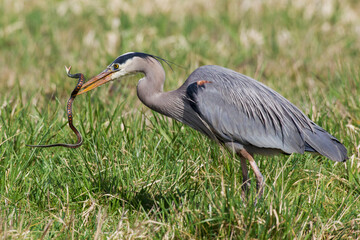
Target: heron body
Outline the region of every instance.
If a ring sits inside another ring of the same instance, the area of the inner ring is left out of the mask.
[[[236,154],[240,157],[244,184],[242,189],[247,190],[248,182],[246,159],[255,173],[260,197],[263,189],[263,177],[253,158],[254,154],[268,155],[281,153],[285,154],[311,152],[318,153],[325,156],[334,161],[340,162],[347,160],[347,150],[336,138],[314,123],[294,105],[278,93],[261,83],[249,77],[229,69],[218,66],[203,66],[195,70],[179,88],[173,91],[163,92],[163,86],[165,79],[165,72],[160,62],[161,58],[149,54],[133,52],[121,55],[102,72],[84,84],[79,94],[86,92],[109,81],[116,80],[126,75],[141,72],[144,76],[137,85],[137,94],[140,100],[148,107],[160,113],[177,120],[197,130],[225,147],[231,152]]]

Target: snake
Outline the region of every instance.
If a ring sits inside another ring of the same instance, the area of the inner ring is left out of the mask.
[[[65,65],[66,73],[67,71],[67,76],[71,78],[78,78],[78,82],[74,89],[71,93],[71,95],[67,102],[67,110],[68,124],[72,131],[76,134],[77,138],[77,142],[75,144],[59,143],[52,144],[46,145],[28,145],[26,146],[33,147],[39,147],[44,148],[57,147],[76,148],[80,147],[83,143],[83,139],[81,134],[73,124],[73,122],[72,105],[77,95],[81,88],[84,83],[84,76],[82,73],[70,74],[71,66],[67,68]]]

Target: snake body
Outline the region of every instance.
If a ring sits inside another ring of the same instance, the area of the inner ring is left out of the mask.
[[[41,148],[57,147],[76,148],[81,146],[83,142],[82,136],[81,134],[76,128],[73,124],[72,104],[79,91],[84,83],[84,76],[82,73],[70,74],[71,66],[69,68],[65,67],[66,68],[67,76],[71,78],[78,78],[78,82],[76,86],[72,92],[70,98],[68,99],[67,106],[67,112],[68,122],[69,126],[76,135],[77,137],[77,142],[74,144],[59,143],[46,145],[28,145],[26,146],[35,147],[43,147]]]

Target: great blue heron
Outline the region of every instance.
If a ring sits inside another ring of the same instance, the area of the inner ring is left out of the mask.
[[[119,79],[126,75],[140,72],[144,74],[143,78],[139,80],[137,87],[137,94],[140,100],[148,107],[160,113],[177,120],[195,129],[224,146],[231,152],[239,156],[242,170],[243,182],[243,193],[248,187],[248,173],[246,161],[247,159],[256,176],[258,194],[258,198],[262,196],[264,182],[262,174],[253,158],[253,154],[269,155],[281,153],[285,154],[311,152],[323,155],[334,161],[342,162],[347,160],[347,150],[338,140],[313,122],[294,105],[278,93],[261,83],[249,77],[229,69],[218,66],[202,66],[195,70],[187,79],[181,87],[176,90],[168,92],[163,92],[163,86],[165,79],[165,73],[160,61],[165,59],[148,54],[137,52],[131,52],[121,55],[116,59],[102,72],[85,83],[78,94],[82,94],[107,82]]]

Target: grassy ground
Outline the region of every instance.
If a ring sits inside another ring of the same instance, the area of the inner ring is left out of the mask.
[[[360,111],[360,4],[356,1],[323,0],[319,1],[290,1],[282,0],[262,1],[212,0],[178,1],[160,0],[114,1],[16,1],[2,0],[0,4],[0,84],[0,236],[4,239],[16,238],[131,239],[145,238],[207,239],[212,238],[259,239],[357,239],[360,235],[360,155],[359,151]],[[196,67],[207,64],[222,65],[253,77],[275,89],[295,104],[311,118],[343,142],[349,151],[349,160],[345,163],[335,163],[323,157],[308,155],[298,155],[255,158],[266,180],[264,197],[255,208],[252,204],[255,194],[254,185],[247,202],[241,199],[241,173],[239,161],[192,129],[150,111],[140,103],[136,96],[136,83],[140,76],[132,77],[121,83],[110,84],[76,99],[74,106],[75,125],[79,127],[85,138],[84,145],[78,149],[31,149],[24,145],[30,143],[72,142],[76,141],[66,124],[65,103],[76,81],[65,77],[64,65],[73,65],[73,73],[82,71],[87,77],[97,74],[118,55],[129,51],[141,51],[161,56],[184,67],[175,67],[173,72],[167,68],[166,90],[177,88]]]

